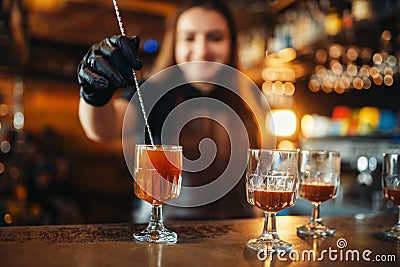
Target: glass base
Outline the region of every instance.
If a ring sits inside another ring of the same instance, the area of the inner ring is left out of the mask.
[[[297,228],[297,234],[298,236],[306,238],[306,237],[313,238],[321,238],[325,237],[334,236],[336,231],[335,229],[331,229],[323,225],[311,226],[313,225],[304,225]]]
[[[178,237],[176,233],[167,229],[163,227],[154,229],[149,225],[146,229],[139,233],[137,233],[133,234],[134,239],[137,241],[143,242],[158,243],[166,243],[173,244],[177,242]]]
[[[251,239],[247,241],[247,247],[253,250],[260,251],[264,251],[268,253],[272,253],[281,251],[290,252],[292,248],[292,244],[289,243],[280,239],[270,239],[259,238],[255,239]]]
[[[389,240],[393,241],[397,241],[400,242],[400,229],[395,228],[391,228],[383,231],[383,235]]]
[[[133,238],[137,241],[143,242],[158,243],[166,243],[173,244],[177,242],[178,237],[176,233],[165,228],[162,218],[162,205],[152,205],[152,212],[149,224],[142,232],[133,234]]]

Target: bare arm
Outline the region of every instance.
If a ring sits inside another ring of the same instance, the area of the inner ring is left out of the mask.
[[[113,141],[121,138],[122,130],[122,126],[124,118],[129,102],[125,99],[117,98],[100,107],[95,107],[87,103],[81,98],[79,105],[79,118],[82,126],[87,137],[92,140],[96,142],[102,142]],[[130,108],[129,111],[134,113],[134,109]],[[132,114],[134,116],[136,115]]]

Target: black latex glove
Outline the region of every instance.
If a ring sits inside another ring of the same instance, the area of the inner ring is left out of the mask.
[[[137,56],[140,40],[138,37],[129,38],[124,36],[112,36],[102,41],[91,46],[91,47],[78,66],[77,71],[79,84],[81,85],[80,92],[81,97],[88,103],[94,106],[101,106],[107,103],[118,88],[123,88],[134,84],[134,77],[131,69],[137,70],[143,67]]]

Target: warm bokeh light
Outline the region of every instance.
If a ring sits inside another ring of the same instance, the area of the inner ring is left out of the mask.
[[[370,74],[373,79],[374,77],[374,79],[379,77],[380,76],[379,69],[376,67],[371,67],[370,70]]]
[[[312,92],[322,91],[325,93],[330,93],[334,92],[338,94],[343,94],[353,89],[357,90],[370,89],[373,84],[391,86],[394,84],[394,80],[399,71],[400,66],[396,55],[391,54],[383,48],[379,51],[374,52],[369,48],[352,45],[346,46],[336,43],[332,43],[326,49],[322,48],[316,49],[315,54],[316,63],[313,74],[311,74],[308,84],[308,89]],[[386,30],[381,33],[381,40],[389,42],[392,38],[392,33]]]
[[[347,55],[346,53],[348,59],[352,61],[355,61],[357,59],[358,55],[358,51],[356,47],[349,47],[347,51]]]
[[[320,85],[321,85],[319,81],[320,80],[315,79],[311,79],[308,84],[308,87],[310,91],[314,92],[318,92],[320,89]]]
[[[328,59],[328,55],[326,51],[323,49],[317,49],[316,54],[316,59],[318,63],[322,64],[326,63],[327,59]]]
[[[266,94],[272,94],[273,92],[272,93],[272,88],[273,82],[269,81],[264,81],[262,85],[262,91]]]
[[[282,82],[280,81],[275,81],[273,85],[272,86],[272,90],[274,94],[279,95],[283,95],[284,93],[284,87]]]
[[[0,116],[2,117],[7,115],[9,111],[9,108],[7,104],[2,103],[1,105],[0,103]]]
[[[293,142],[289,140],[284,140],[280,141],[277,145],[277,149],[288,150],[294,150],[298,148],[296,143]]]
[[[277,80],[277,75],[275,71],[271,68],[265,68],[262,72],[262,76],[264,80],[269,81],[273,81]]]
[[[6,140],[5,140],[1,142],[0,145],[0,150],[1,152],[6,154],[6,153],[10,152],[11,148],[11,144]]]
[[[363,78],[363,85],[364,83],[363,88],[366,89],[370,89],[372,84],[371,80],[367,78]]]
[[[391,40],[392,36],[391,32],[388,30],[384,30],[381,35],[381,39],[386,42],[389,42]]]
[[[372,10],[370,1],[368,0],[352,0],[352,12],[353,18],[357,21],[371,18],[372,14]]]
[[[338,44],[334,44],[330,47],[329,52],[329,56],[332,58],[339,58],[341,56],[342,52],[342,46]]]
[[[28,194],[27,191],[26,187],[22,185],[17,185],[15,189],[15,192],[17,199],[22,200],[26,200]]]
[[[321,76],[326,75],[327,71],[327,69],[322,65],[317,65],[315,68],[315,73],[319,76]]]
[[[288,96],[292,96],[293,95],[295,91],[295,87],[293,83],[289,82],[286,82],[283,84],[284,88],[284,94]]]
[[[54,10],[64,4],[65,0],[45,0],[47,1],[39,0],[23,0],[23,4],[29,8],[32,9],[39,11],[44,11],[42,12],[50,11]]]
[[[336,35],[340,30],[342,26],[342,22],[340,17],[338,13],[330,13],[326,15],[325,22],[324,24],[326,33],[330,35]]]
[[[389,67],[386,67],[383,72],[383,74],[393,76],[393,69]]]
[[[314,126],[314,121],[312,116],[308,114],[307,114],[303,116],[301,120],[301,131],[304,136],[304,137],[308,138],[313,135],[312,134]]]
[[[301,122],[301,132],[305,138],[318,137],[328,136],[330,129],[330,119],[326,117],[317,115],[316,114],[310,115],[311,114],[306,114],[302,117]]]
[[[10,169],[10,177],[14,179],[15,179],[19,178],[20,174],[20,170],[16,167],[12,166]]]
[[[331,64],[331,68],[334,74],[339,75],[341,75],[343,71],[343,67],[338,60],[332,60],[330,66]]]
[[[324,79],[322,85],[322,91],[324,91],[326,93],[331,93],[332,91],[332,86],[333,84],[331,80],[329,79]]]
[[[393,85],[394,81],[392,76],[390,75],[385,75],[384,80],[383,80],[385,85],[389,86]]]
[[[375,54],[374,54],[372,59],[374,63],[374,64],[378,65],[382,64],[383,60],[383,58],[381,54],[377,53]]]
[[[353,64],[349,64],[347,67],[347,73],[352,76],[356,76],[357,74],[357,66]]]
[[[393,67],[397,64],[397,60],[396,56],[392,55],[389,55],[387,61],[389,65],[389,66]]]
[[[282,49],[277,53],[279,57],[280,58],[285,62],[289,62],[295,59],[296,59],[297,54],[295,49],[291,48],[286,48]]]
[[[355,89],[360,90],[363,88],[363,80],[361,78],[357,77],[353,80],[353,85]]]
[[[362,48],[360,52],[360,56],[363,61],[369,61],[372,56],[372,49],[370,48]]]
[[[343,84],[346,89],[350,87],[351,83],[350,79],[348,77],[344,76],[343,75],[340,79],[340,80]]]
[[[4,215],[3,219],[5,223],[10,224],[14,221],[13,220],[11,214],[8,213]]]
[[[343,82],[339,80],[340,81],[338,81],[335,83],[334,88],[335,92],[339,94],[343,94],[345,92],[346,88]]]
[[[375,107],[365,106],[366,107],[363,107],[359,110],[358,119],[359,120],[358,124],[358,131],[357,129],[358,134],[363,135],[367,135],[372,133],[377,129],[379,122],[380,114],[379,109]]]
[[[365,65],[362,65],[359,72],[360,74],[360,76],[365,77],[369,77],[370,72],[370,68],[369,66],[364,64]]]
[[[377,75],[379,76],[373,78],[375,84],[378,85],[382,85],[383,81],[383,79],[381,75]]]
[[[272,112],[271,113],[267,115],[267,130],[273,133],[277,136],[283,136],[287,137],[292,135],[296,132],[297,126],[297,119],[296,115],[293,110],[287,109],[278,109],[276,110],[272,110]]]

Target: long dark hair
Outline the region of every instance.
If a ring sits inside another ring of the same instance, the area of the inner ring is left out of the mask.
[[[191,8],[196,7],[201,7],[208,10],[212,10],[218,12],[226,19],[228,26],[230,34],[231,55],[227,64],[233,67],[237,68],[237,33],[233,15],[228,5],[225,1],[221,0],[190,0],[192,1],[187,1],[182,5],[180,7],[174,15],[168,19],[167,26],[160,52],[154,65],[153,70],[153,74],[164,69],[176,64],[175,57],[175,50],[176,32],[177,22],[182,13]]]

